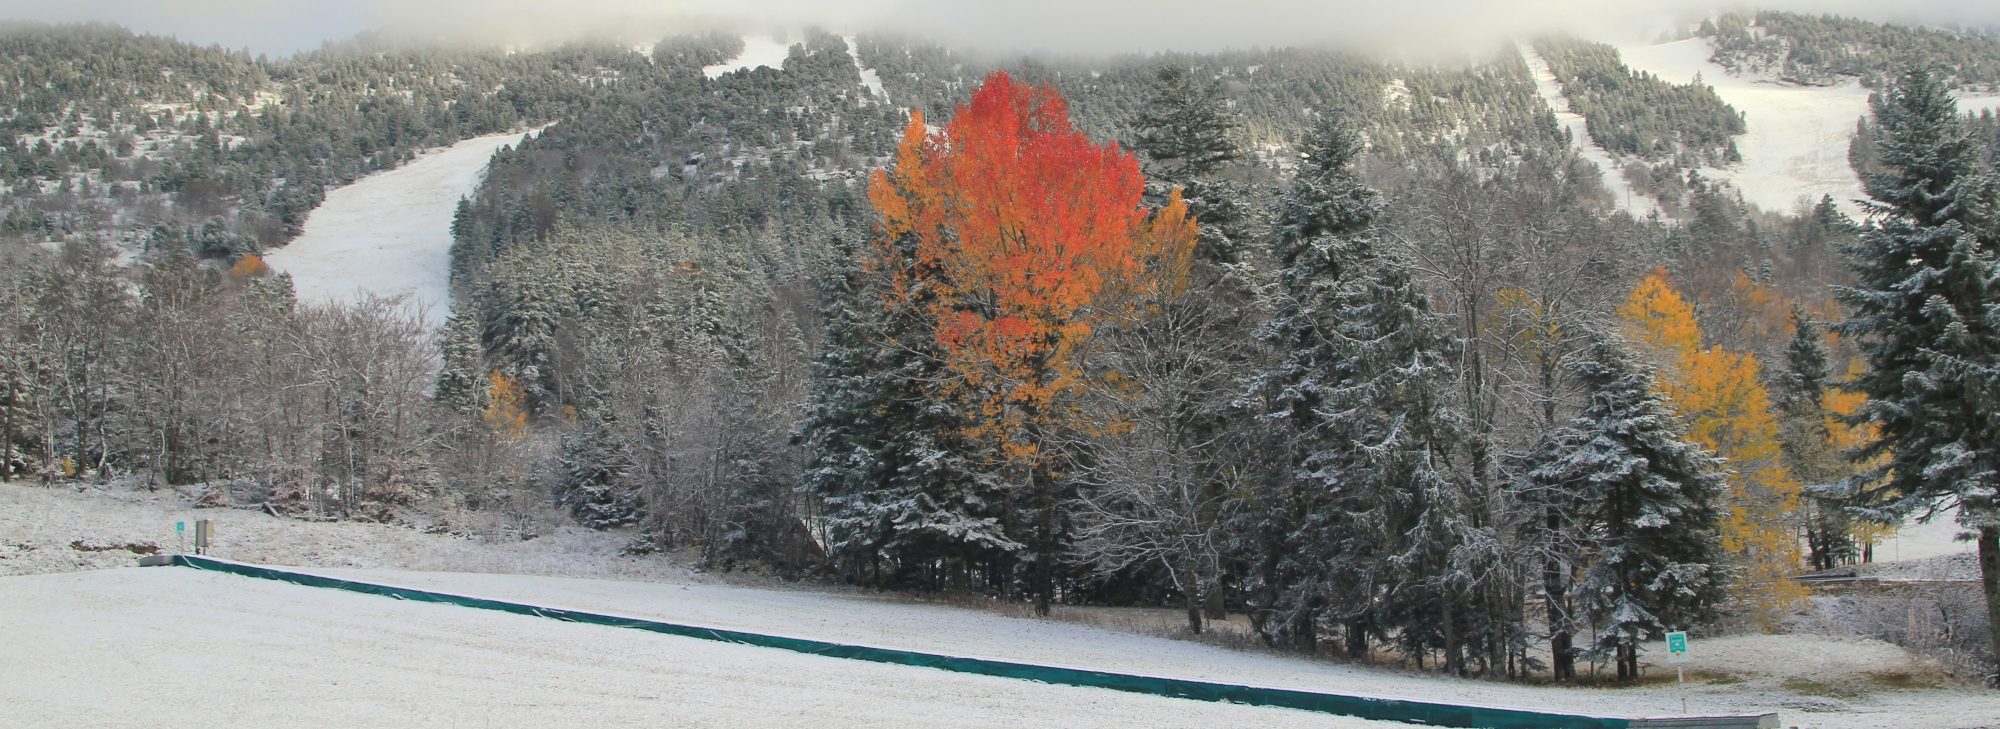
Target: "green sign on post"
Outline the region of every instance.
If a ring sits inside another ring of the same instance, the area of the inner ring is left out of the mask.
[[[1673,631],[1665,634],[1666,641],[1669,654],[1669,662],[1676,665],[1677,681],[1682,707],[1682,714],[1687,715],[1687,704],[1685,690],[1685,681],[1684,664],[1688,662],[1688,644],[1687,633],[1683,631]]]
[[[1667,648],[1669,652],[1671,661],[1677,663],[1685,662],[1688,658],[1688,643],[1686,631],[1675,631],[1666,634]]]

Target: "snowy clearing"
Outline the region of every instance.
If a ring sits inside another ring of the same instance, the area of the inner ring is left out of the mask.
[[[1803,86],[1735,75],[1710,60],[1712,46],[1702,37],[1661,44],[1629,44],[1617,46],[1625,63],[1634,70],[1651,73],[1671,83],[1688,83],[1700,77],[1726,102],[1744,114],[1747,132],[1736,140],[1744,162],[1723,169],[1703,170],[1703,174],[1728,180],[1749,202],[1770,211],[1791,212],[1802,202],[1815,204],[1822,195],[1830,195],[1846,214],[1859,215],[1857,200],[1862,197],[1859,182],[1847,162],[1847,151],[1858,120],[1868,113],[1869,90],[1852,81],[1829,87]],[[1960,96],[1962,111],[2000,107],[2000,96]]]
[[[859,55],[857,39],[852,36],[845,36],[844,39],[864,87],[872,98],[887,104],[890,100],[877,72],[872,68],[865,65]]]
[[[563,527],[531,541],[466,539],[383,525],[292,521],[249,510],[191,509],[175,494],[0,484],[0,575],[133,565],[135,554],[114,547],[131,543],[174,546],[173,520],[216,519],[219,558],[303,567],[308,572],[567,608],[834,641],[1067,666],[1343,693],[1595,713],[1659,715],[1679,712],[1672,683],[1624,689],[1563,689],[1448,678],[1245,651],[1093,625],[1006,616],[1000,606],[974,609],[838,588],[810,589],[694,574],[665,558],[617,556],[626,535]],[[585,628],[446,606],[425,605],[174,568],[0,580],[0,626],[22,626],[15,636],[125,625],[104,638],[69,636],[29,645],[29,656],[85,655],[54,675],[93,676],[91,686],[123,685],[89,672],[127,671],[124,659],[105,656],[126,641],[147,641],[133,625],[193,614],[215,624],[258,624],[255,630],[196,629],[188,639],[157,629],[148,634],[182,647],[204,641],[229,666],[269,661],[329,666],[320,678],[280,675],[273,692],[334,690],[343,704],[381,689],[380,703],[406,712],[415,723],[485,722],[471,693],[511,694],[519,661],[489,667],[482,660],[517,633],[528,654],[554,655],[553,684],[608,688],[605,695],[570,699],[531,693],[493,722],[512,726],[543,717],[531,703],[574,711],[600,699],[613,719],[651,710],[634,696],[660,696],[662,681],[638,682],[658,667],[623,663],[631,652],[672,656],[667,665],[682,668],[686,654],[759,650],[706,644],[680,650],[666,637],[622,631],[600,640]],[[1786,726],[1834,728],[1886,726],[1970,727],[2000,724],[2000,704],[1978,688],[1896,689],[1884,683],[1891,675],[1933,676],[1928,665],[1883,642],[1793,635],[1697,639],[1689,708],[1701,713],[1780,711]],[[744,676],[787,675],[790,689],[814,702],[825,687],[894,683],[910,693],[863,698],[918,713],[922,701],[1030,717],[1038,724],[1069,723],[1087,715],[1127,724],[1245,720],[1306,725],[1323,718],[1301,713],[1217,715],[1212,711],[1281,711],[1174,701],[1156,719],[1139,697],[1086,689],[1017,689],[971,687],[982,679],[939,672],[878,674],[892,667],[798,666],[796,656],[751,657],[729,669]],[[717,713],[742,705],[784,706],[770,685],[755,682],[742,686],[688,686],[690,695],[719,695]],[[440,714],[407,708],[419,699],[406,665],[453,667],[438,685]],[[1060,609],[1070,617],[1124,627],[1160,624],[1158,610]],[[315,659],[265,653],[305,646],[382,645],[368,635],[400,637],[394,657],[370,657],[370,649],[334,647]],[[819,721],[835,710],[812,704],[776,723]],[[714,714],[684,719],[691,724],[744,723],[742,715]],[[245,700],[213,703],[241,712],[276,711]],[[612,657],[599,678],[581,668],[599,653]],[[999,698],[958,699],[959,691],[1000,691]],[[158,663],[128,670],[130,675],[167,675]],[[87,609],[54,606],[97,602],[105,590],[118,597]],[[299,636],[273,631],[270,624],[300,623]],[[471,572],[539,573],[615,579],[584,579]],[[244,673],[231,673],[220,684],[249,685]],[[207,599],[185,597],[191,584],[214,594]],[[1100,619],[1115,612],[1142,616],[1131,620]],[[271,714],[239,713],[223,717],[270,719]],[[577,649],[547,648],[573,640]],[[16,722],[1,710],[0,726]]]
[[[1968,540],[1961,541],[1956,538],[1963,529],[1957,522],[1958,509],[1954,507],[1939,512],[1924,523],[1919,523],[1913,515],[1892,536],[1875,545],[1874,556],[1876,562],[1891,562],[1925,560],[1945,555],[1968,554],[1976,552],[1976,544]]]
[[[1402,726],[1284,710],[1169,699],[807,655],[435,604],[415,603],[179,568],[133,568],[71,574],[0,578],[0,623],[13,638],[10,678],[0,682],[0,725],[55,727],[210,725],[294,727],[347,726],[458,727],[572,725],[581,719],[590,726],[1078,726],[1306,726],[1355,729]]]
[[[745,35],[743,39],[743,51],[736,57],[723,63],[704,67],[703,72],[709,79],[716,79],[730,72],[765,67],[780,69],[789,54],[790,44],[768,36],[755,36]]]
[[[1517,44],[1518,48],[1534,76],[1537,92],[1551,108],[1560,124],[1568,133],[1583,158],[1595,164],[1601,172],[1602,181],[1619,208],[1636,218],[1645,219],[1660,211],[1656,200],[1634,190],[1622,172],[1622,167],[1610,153],[1594,141],[1587,131],[1586,121],[1582,115],[1571,110],[1570,104],[1552,70],[1543,57],[1527,44]]]
[[[416,307],[429,329],[441,328],[449,313],[450,227],[457,202],[475,190],[492,155],[502,147],[520,142],[527,134],[515,132],[468,139],[422,156],[396,169],[373,174],[327,193],[325,201],[308,215],[301,235],[285,247],[270,252],[265,261],[276,271],[291,274],[301,302],[350,303],[369,295],[381,297],[403,296],[407,305]]]

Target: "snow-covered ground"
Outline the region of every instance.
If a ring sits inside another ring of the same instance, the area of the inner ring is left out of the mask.
[[[876,70],[865,65],[859,55],[857,39],[852,36],[845,36],[844,40],[849,50],[864,87],[869,93],[871,97],[884,103],[889,103],[889,97]]]
[[[1746,200],[1767,210],[1790,212],[1802,201],[1815,202],[1829,194],[1850,216],[1860,213],[1854,201],[1862,197],[1858,180],[1847,162],[1847,150],[1858,120],[1868,113],[1869,90],[1852,81],[1834,86],[1816,87],[1782,83],[1770,79],[1739,76],[1709,60],[1713,49],[1706,39],[1694,38],[1662,44],[1638,43],[1617,46],[1626,65],[1674,83],[1689,83],[1698,76],[1726,102],[1744,114],[1747,132],[1736,140],[1744,161],[1724,169],[1704,170],[1704,174],[1725,179],[1742,191]],[[2000,107],[2000,96],[1960,96],[1962,111]]]
[[[1976,551],[1976,544],[1971,541],[1960,541],[1955,538],[1963,529],[1957,522],[1957,511],[1955,507],[1935,515],[1926,523],[1920,523],[1913,517],[1902,525],[1893,536],[1877,544],[1873,553],[1875,561],[1886,562],[1924,560],[1945,555],[1964,554]]]
[[[1186,725],[1379,726],[1282,710],[1214,705],[841,661],[443,606],[418,604],[176,568],[0,577],[0,629],[16,638],[22,678],[0,681],[0,725],[141,725],[167,714],[253,725],[326,721],[426,726],[511,726],[588,713],[597,725],[658,721],[694,725]],[[299,522],[241,510],[189,510],[174,494],[0,484],[0,575],[131,565],[134,555],[115,547],[136,542],[172,547],[174,519],[215,518],[219,557],[304,567],[307,571],[555,606],[853,643],[1140,673],[1370,695],[1630,715],[1674,714],[1680,707],[1671,683],[1624,689],[1563,689],[1455,679],[1240,651],[1165,637],[854,591],[723,580],[677,568],[667,559],[616,556],[623,536],[565,528],[532,540],[497,543],[368,524]],[[1786,727],[1970,727],[2000,724],[2000,704],[1978,688],[1892,689],[1882,677],[1894,674],[1934,676],[1928,665],[1883,642],[1804,636],[1743,636],[1698,640],[1688,703],[1697,712],[1780,711]]]
[[[22,727],[329,726],[464,727],[589,726],[747,727],[752,726],[1153,727],[1284,726],[1368,729],[1401,726],[1286,710],[1190,701],[830,658],[434,604],[416,603],[178,568],[130,568],[83,573],[0,578],[0,628],[10,637],[5,681],[0,679],[0,725]]]
[[[1584,116],[1571,110],[1569,102],[1549,65],[1531,46],[1524,43],[1518,46],[1534,77],[1538,94],[1549,104],[1559,122],[1568,133],[1583,158],[1595,164],[1601,172],[1603,182],[1618,206],[1636,218],[1645,219],[1659,211],[1658,203],[1653,198],[1633,190],[1616,159],[1606,150],[1595,142],[1588,133]]]
[[[712,80],[731,72],[762,67],[781,69],[784,61],[789,55],[790,44],[768,36],[756,35],[747,35],[743,37],[744,44],[743,51],[736,57],[723,63],[704,67],[704,74]]]
[[[368,176],[327,193],[325,201],[308,216],[301,235],[284,247],[270,252],[265,261],[276,271],[292,274],[300,301],[345,303],[358,300],[365,295],[405,297],[406,304],[417,307],[428,327],[440,328],[449,314],[450,226],[457,202],[475,190],[492,155],[502,147],[520,142],[525,134],[517,132],[473,138],[423,155],[401,167]]]

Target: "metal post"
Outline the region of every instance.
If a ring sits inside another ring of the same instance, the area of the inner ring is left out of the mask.
[[[212,521],[207,519],[196,520],[195,547],[195,554],[200,555],[207,554],[212,537]]]
[[[1677,664],[1677,674],[1681,705],[1681,712],[1683,716],[1688,714],[1685,686],[1684,666]]]

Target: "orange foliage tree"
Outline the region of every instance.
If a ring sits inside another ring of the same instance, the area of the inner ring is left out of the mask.
[[[231,275],[238,278],[249,278],[262,277],[270,274],[271,270],[268,264],[256,254],[244,254],[233,264],[230,270]]]
[[[1741,570],[1737,590],[1768,624],[1804,593],[1792,579],[1802,564],[1799,534],[1801,488],[1783,461],[1778,426],[1756,356],[1702,345],[1703,336],[1692,306],[1671,286],[1664,271],[1656,269],[1641,280],[1618,312],[1634,336],[1663,367],[1658,381],[1661,394],[1688,422],[1687,438],[1727,460],[1729,492],[1719,531],[1724,549],[1734,555]]]
[[[482,414],[482,418],[498,437],[511,441],[525,437],[527,429],[527,413],[525,405],[525,393],[518,380],[494,370],[489,373],[487,405]]]
[[[1141,202],[1145,184],[1136,158],[1114,144],[1095,144],[1070,124],[1065,101],[1053,88],[1018,83],[1002,71],[989,76],[943,130],[930,133],[920,113],[913,113],[891,170],[875,173],[868,194],[881,219],[877,255],[892,275],[891,296],[922,309],[956,379],[949,391],[970,411],[975,436],[994,441],[1033,521],[1016,526],[1035,549],[1032,587],[1039,612],[1046,613],[1052,595],[1060,470],[1051,444],[1060,432],[1078,425],[1082,414],[1066,398],[1084,385],[1083,353],[1094,329],[1131,287],[1146,285],[1141,274],[1153,266],[1184,266],[1195,240],[1195,226],[1176,194],[1165,209],[1150,215]]]

